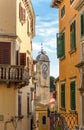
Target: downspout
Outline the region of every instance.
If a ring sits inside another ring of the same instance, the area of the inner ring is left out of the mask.
[[[7,130],[7,123],[11,123],[12,121],[10,119],[8,122],[7,120],[4,124],[4,130]]]

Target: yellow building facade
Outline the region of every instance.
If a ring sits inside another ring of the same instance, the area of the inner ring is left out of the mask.
[[[80,71],[80,85],[79,89],[80,93],[80,129],[84,129],[84,116],[83,112],[84,108],[84,97],[83,99],[84,95],[84,1],[82,0],[80,0],[77,4],[75,8],[78,12],[79,18],[78,20],[79,24],[80,36],[79,34],[80,44],[80,60],[76,66],[76,68],[77,66]]]
[[[59,59],[59,101],[60,107],[59,105],[60,111],[60,112],[64,113],[65,112],[70,113],[77,112],[78,114],[78,123],[80,123],[80,102],[79,93],[78,89],[80,85],[80,75],[79,70],[74,66],[79,62],[80,56],[80,46],[79,34],[80,36],[79,28],[79,24],[78,19],[79,21],[78,12],[75,8],[76,4],[80,1],[78,0],[53,0],[51,6],[59,9],[59,34],[57,34],[57,56]]]
[[[30,0],[10,0],[6,1],[1,0],[0,3],[0,130],[15,130],[13,129],[22,130],[30,130],[31,128],[31,117],[30,113],[32,113],[32,106],[31,104],[32,100],[31,98],[33,85],[32,82],[32,73],[33,69],[32,68],[33,64],[32,57],[32,38],[34,37],[35,33],[35,20],[34,11]]]

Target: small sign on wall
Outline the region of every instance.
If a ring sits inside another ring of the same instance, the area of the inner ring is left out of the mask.
[[[0,121],[3,121],[4,119],[4,115],[0,115]]]

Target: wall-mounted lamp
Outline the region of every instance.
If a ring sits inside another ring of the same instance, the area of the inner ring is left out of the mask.
[[[38,127],[39,127],[39,121],[37,120],[35,124],[32,125],[33,128],[31,129],[34,129]]]

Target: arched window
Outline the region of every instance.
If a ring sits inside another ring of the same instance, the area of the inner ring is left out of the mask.
[[[42,124],[45,125],[46,125],[46,116],[43,116],[42,119]]]

